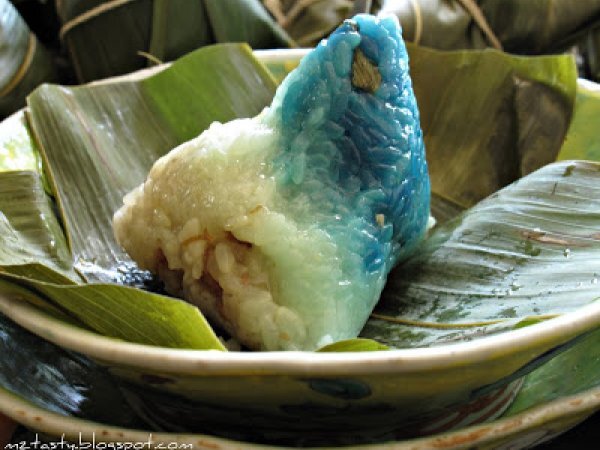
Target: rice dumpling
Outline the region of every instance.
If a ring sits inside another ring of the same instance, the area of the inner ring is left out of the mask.
[[[309,53],[279,87],[271,105],[254,118],[213,124],[201,135],[177,147],[154,164],[145,182],[128,194],[114,218],[115,237],[141,268],[152,271],[163,280],[168,291],[197,305],[209,317],[250,348],[264,350],[312,350],[338,340],[357,336],[378,300],[391,267],[411,253],[424,234],[429,217],[430,187],[417,106],[408,71],[408,59],[397,18],[360,15],[346,21]]]

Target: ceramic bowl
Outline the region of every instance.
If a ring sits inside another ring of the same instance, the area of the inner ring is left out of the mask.
[[[28,332],[0,314],[0,354],[12,356],[0,359],[0,412],[23,424],[28,430],[21,429],[12,439],[13,446],[38,440],[48,444],[64,439],[73,443],[83,442],[82,448],[90,448],[89,443],[95,441],[98,448],[124,448],[125,443],[144,443],[150,438],[164,448],[187,448],[232,450],[273,448],[274,443],[295,447],[331,446],[340,443],[351,450],[451,449],[468,448],[513,449],[528,448],[550,439],[563,432],[600,408],[600,360],[588,357],[600,343],[600,329],[586,335],[569,348],[527,375],[521,389],[510,408],[497,420],[451,432],[438,433],[427,437],[407,440],[392,436],[379,437],[359,445],[338,439],[316,439],[312,433],[299,433],[285,440],[278,436],[270,436],[257,444],[240,437],[234,424],[217,436],[214,430],[207,426],[199,433],[168,433],[143,421],[126,401],[121,388],[107,372],[90,360],[63,349]],[[588,433],[577,432],[560,439],[549,448],[578,448],[585,445],[600,416],[587,425]],[[446,420],[451,421],[457,416],[449,410]]]
[[[309,430],[314,439],[354,442],[380,440],[392,437],[411,437],[447,431],[497,417],[509,406],[521,383],[522,376],[554,356],[600,324],[600,304],[593,304],[540,324],[473,341],[435,347],[376,352],[324,353],[296,352],[228,352],[178,350],[133,344],[105,337],[63,322],[16,297],[0,296],[0,312],[35,334],[59,346],[85,355],[100,363],[122,382],[129,401],[145,419],[160,429],[175,431],[192,431],[209,428],[217,434],[234,426],[240,437],[255,441],[285,439]]]

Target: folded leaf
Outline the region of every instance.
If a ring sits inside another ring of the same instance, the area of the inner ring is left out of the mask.
[[[596,27],[590,31],[586,37],[584,45],[586,49],[582,52],[586,58],[589,71],[589,78],[598,82],[600,81],[600,28]]]
[[[504,414],[505,417],[512,416],[544,402],[549,402],[560,398],[577,394],[600,385],[600,358],[594,357],[597,353],[600,345],[600,328],[579,337],[570,347],[560,354],[556,355],[541,367],[524,378],[524,384],[515,400]]]
[[[44,125],[33,128],[37,138],[53,136],[58,143],[48,145],[53,151],[43,153],[51,184],[56,188],[58,202],[67,204],[64,224],[79,233],[71,241],[75,254],[76,267],[94,278],[136,284],[146,281],[126,266],[128,259],[118,260],[119,247],[110,245],[113,239],[110,221],[113,210],[107,210],[107,199],[114,199],[114,205],[121,205],[121,194],[143,178],[149,165],[162,154],[180,142],[198,133],[216,119],[225,120],[243,115],[255,115],[272,96],[273,86],[270,75],[255,61],[246,46],[230,45],[205,49],[177,63],[170,69],[152,78],[140,81],[121,81],[114,86],[104,85],[70,89],[46,86],[32,96],[31,122]],[[105,335],[140,343],[178,348],[223,349],[222,345],[196,307],[175,299],[117,285],[64,286],[77,276],[67,269],[72,260],[50,202],[44,192],[38,175],[31,172],[1,174],[0,209],[8,218],[0,223],[4,228],[3,280],[0,292],[15,296],[15,289],[25,299],[70,322],[76,319],[90,328]],[[19,156],[35,154],[20,121],[13,123],[23,137],[14,154]],[[88,193],[92,208],[80,203],[82,192]],[[138,149],[146,153],[146,158],[129,159]],[[11,165],[20,163],[10,154],[7,158]],[[35,105],[42,105],[51,112],[44,118],[42,108]],[[105,223],[105,235],[96,226]],[[55,245],[59,250],[60,258],[52,253]],[[20,137],[7,130],[12,139]],[[167,89],[171,86],[179,86],[181,90]],[[112,113],[114,121],[106,120]],[[110,244],[102,247],[103,239]],[[103,267],[101,261],[111,261]],[[131,176],[138,173],[138,180]]]
[[[146,59],[137,53],[141,51],[148,51],[150,42],[152,21],[152,1],[138,1],[122,2],[105,12],[94,13],[97,2],[74,0],[57,2],[57,10],[62,26],[60,33],[61,39],[70,56],[70,61],[80,82],[84,82],[130,72],[145,67]],[[189,16],[195,16],[190,11]]]
[[[208,18],[204,1],[174,0],[152,0],[152,12],[151,35],[149,45],[138,50],[146,49],[151,56],[161,61],[171,61],[202,46],[207,45],[213,42],[213,31]],[[114,13],[109,12],[106,16],[107,24],[113,21]],[[121,57],[128,58],[134,60],[131,56],[120,52]],[[149,10],[148,5],[145,5],[145,11]],[[111,70],[107,66],[103,70]],[[86,35],[83,39],[91,37]],[[80,39],[78,36],[72,39]]]
[[[225,121],[235,118],[256,115],[270,100],[275,89],[270,75],[252,56],[247,46],[231,44],[203,48],[183,58],[164,71],[150,78],[71,88],[47,85],[35,91],[29,98],[32,128],[39,145],[61,214],[76,266],[90,280],[127,282],[122,270],[131,261],[114,239],[111,223],[112,216],[121,204],[123,196],[144,179],[153,162],[176,145],[198,134],[214,120]]]
[[[45,272],[47,279],[51,279],[57,273],[46,267],[38,264],[33,270],[33,276],[29,279],[28,266],[17,266],[24,273],[23,277],[14,273],[4,272],[0,272],[0,296],[19,299],[28,302],[47,313],[51,316],[64,322],[76,326],[86,328],[84,325],[59,306],[52,303],[47,299],[33,293],[26,288],[20,285],[20,282],[32,280],[39,278],[39,274]],[[58,282],[62,282],[59,278]]]
[[[434,345],[473,338],[515,328],[577,309],[599,299],[600,265],[600,164],[572,161],[556,163],[545,167],[493,195],[459,217],[438,229],[421,247],[417,256],[391,273],[386,288],[373,316],[361,335],[394,347],[410,347]]]

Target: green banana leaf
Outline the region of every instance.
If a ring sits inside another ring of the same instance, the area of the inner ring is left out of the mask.
[[[254,48],[285,48],[296,45],[289,35],[272,19],[259,0],[231,1],[224,2],[220,0],[204,0],[216,42],[246,42]]]
[[[269,102],[275,86],[268,72],[252,58],[246,46],[224,45],[204,48],[176,62],[169,69],[148,78],[131,77],[112,82],[74,88],[44,86],[29,97],[29,122],[40,149],[77,269],[90,281],[126,282],[130,262],[113,240],[110,223],[113,212],[121,205],[121,196],[144,179],[151,162],[175,145],[199,133],[212,121],[256,114]],[[523,157],[546,132],[560,141],[570,118],[576,78],[571,60],[565,57],[523,59],[492,52],[460,52],[447,54],[411,47],[416,92],[432,96],[421,110],[431,164],[437,158],[446,158],[446,170],[458,172],[458,165],[475,184],[487,188],[475,190],[448,177],[438,187],[450,216],[538,166],[545,161]],[[429,304],[431,318],[418,309],[403,311],[404,322],[398,323],[401,282],[408,268],[400,267],[391,277],[390,287],[376,319],[370,320],[363,335],[391,346],[431,345],[515,328],[549,317],[534,312],[540,291],[510,297],[516,301],[500,308],[500,302],[464,304],[468,317],[454,307],[459,298],[447,295],[445,301]],[[61,308],[91,328],[110,335],[121,329],[127,330],[126,321],[145,311],[155,312],[181,302],[160,297],[156,302],[152,294],[129,288],[99,284],[72,287],[14,276],[14,280],[33,297]],[[453,275],[464,287],[482,281],[479,272],[469,280],[467,271],[454,273],[449,264],[444,276],[429,287],[443,296]],[[537,253],[537,242],[518,234],[508,243],[514,251]],[[558,169],[557,183],[567,171],[575,184],[594,177],[579,167],[568,165]],[[444,254],[444,230],[432,236],[421,256]],[[548,268],[544,257],[539,257],[512,275],[526,277]],[[550,315],[572,310],[591,300],[565,288],[561,295],[579,298],[562,309],[551,310]],[[542,196],[549,182],[545,173],[524,179]],[[120,307],[118,330],[112,329],[107,313]],[[500,238],[477,241],[482,250],[504,243]],[[511,128],[511,123],[521,120],[528,127],[525,136]],[[490,133],[510,135],[490,149]],[[524,93],[515,93],[514,74],[527,86]],[[472,153],[491,156],[483,167],[472,157]],[[518,184],[507,191],[506,198],[518,200]],[[543,158],[553,160],[560,144],[555,144]],[[363,342],[361,349],[382,349],[382,344]],[[543,117],[554,117],[550,129],[544,129]],[[434,271],[441,262],[437,256],[428,263]],[[584,217],[586,209],[575,208],[574,218]],[[484,215],[479,208],[471,216],[475,222]],[[536,104],[529,118],[526,99]],[[502,280],[496,280],[495,289],[508,289]],[[460,92],[474,99],[470,102],[460,102]],[[586,273],[573,270],[573,283]],[[506,166],[513,168],[510,176],[500,177]],[[455,142],[451,156],[445,150],[449,142]],[[498,73],[503,73],[508,80],[504,89]],[[480,91],[481,103],[467,88]],[[521,142],[530,142],[518,152],[513,148]],[[149,337],[132,331],[137,341]],[[333,350],[339,351],[356,344],[351,342]],[[514,292],[527,292],[514,284]],[[452,133],[471,133],[455,138]],[[457,264],[469,265],[467,260],[458,260]],[[502,208],[496,214],[504,219]],[[500,129],[495,122],[508,125]],[[544,73],[553,69],[552,77]],[[415,293],[420,288],[415,280]]]
[[[598,126],[600,114],[600,85],[586,80],[579,80],[575,105],[574,115],[571,123],[563,146],[558,156],[558,160],[581,159],[600,161],[600,131]]]
[[[505,188],[438,229],[421,245],[415,257],[391,273],[380,302],[361,335],[394,347],[424,346],[468,339],[524,326],[574,310],[600,299],[600,212],[600,163],[564,161],[549,165]]]
[[[225,2],[216,0],[131,0],[123,2],[106,2],[102,4],[95,0],[64,0],[57,3],[57,10],[62,24],[61,37],[67,49],[79,81],[83,82],[131,72],[147,65],[147,55],[162,61],[173,60],[201,46],[221,42],[246,42],[257,48],[289,47],[293,42],[287,35],[271,18],[258,0],[229,0]]]
[[[75,286],[82,281],[72,267],[71,255],[67,247],[64,235],[53,210],[51,202],[45,192],[38,172],[2,172],[0,176],[0,294],[18,296],[45,309],[61,319],[77,324],[85,324],[90,328],[105,335],[134,342],[178,348],[224,349],[219,340],[196,308],[184,302],[159,295],[115,285],[91,285]]]
[[[211,27],[207,25],[208,21],[207,13],[202,3],[178,0],[154,0],[152,10],[151,34],[148,49],[149,54],[161,61],[171,60],[212,42],[212,32]]]
[[[41,83],[56,80],[56,74],[52,59],[47,51],[38,41],[9,0],[0,0],[0,120],[24,105],[26,95]]]

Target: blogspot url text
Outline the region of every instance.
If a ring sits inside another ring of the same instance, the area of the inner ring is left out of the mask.
[[[28,441],[13,442],[5,445],[4,450],[143,450],[148,449],[171,450],[193,450],[193,444],[189,443],[154,441],[150,433],[147,440],[141,441],[112,441],[108,442],[97,439],[95,433],[90,436],[79,433],[78,438],[67,440],[64,434],[58,439],[54,441],[40,440],[38,434],[36,434],[34,440]]]

